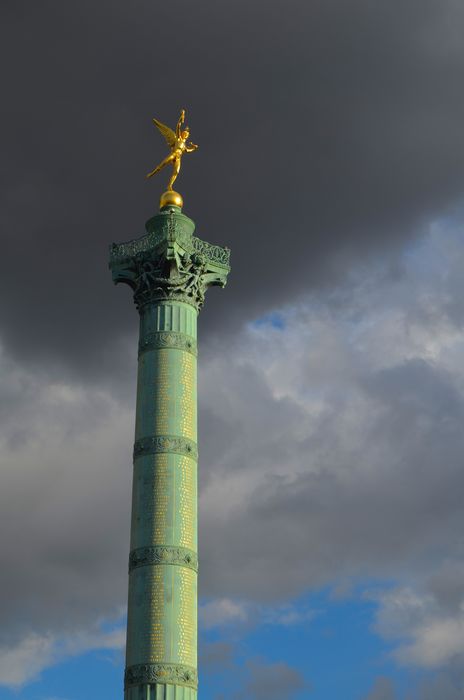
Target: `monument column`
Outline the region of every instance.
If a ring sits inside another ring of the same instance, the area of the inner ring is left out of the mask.
[[[147,222],[145,235],[132,241],[111,246],[110,265],[115,283],[127,283],[133,290],[135,303],[140,315],[137,399],[133,479],[125,688],[125,700],[195,700],[197,695],[197,460],[197,316],[208,286],[224,286],[229,269],[229,250],[203,241],[193,235],[195,224],[173,202],[183,200],[165,196],[159,213]]]

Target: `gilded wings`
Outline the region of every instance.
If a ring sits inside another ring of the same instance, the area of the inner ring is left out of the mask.
[[[151,119],[155,125],[161,133],[165,139],[169,147],[172,148],[175,146],[176,140],[176,134],[172,129],[155,118]]]

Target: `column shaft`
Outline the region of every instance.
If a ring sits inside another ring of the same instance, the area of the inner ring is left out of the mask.
[[[196,338],[197,310],[191,305],[178,301],[158,301],[145,305],[140,311],[140,332],[132,504],[127,644],[126,653],[125,700],[192,700],[196,699],[197,673],[197,452]]]

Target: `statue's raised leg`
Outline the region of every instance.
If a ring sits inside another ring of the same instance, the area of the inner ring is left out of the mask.
[[[173,154],[169,154],[154,170],[147,174],[146,178],[150,178],[175,159],[175,157]]]

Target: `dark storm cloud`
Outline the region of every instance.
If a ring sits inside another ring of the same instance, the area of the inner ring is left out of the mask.
[[[450,561],[445,561],[441,569],[433,573],[427,583],[430,591],[440,606],[452,615],[459,614],[464,596],[464,565],[462,562]]]
[[[412,696],[411,700],[461,700],[464,690],[464,681],[462,671],[446,674],[441,674],[436,678],[422,682],[416,693]]]
[[[237,415],[234,406],[243,392],[245,402],[228,443],[227,454],[212,463],[212,472],[205,484],[219,501],[228,497],[235,505],[221,514],[206,507],[201,542],[205,555],[203,569],[206,592],[234,596],[255,596],[257,600],[301,593],[311,580],[316,587],[338,576],[356,576],[361,569],[385,576],[394,567],[430,565],[437,547],[445,540],[450,551],[460,552],[459,538],[452,535],[458,521],[462,527],[461,493],[463,488],[462,455],[464,448],[461,426],[464,414],[463,397],[457,402],[452,379],[430,366],[411,363],[369,377],[365,390],[340,384],[339,390],[347,399],[333,399],[329,409],[310,419],[290,401],[263,400],[255,389],[260,383],[229,369],[231,377],[227,389],[230,414]],[[447,591],[445,576],[435,581],[444,596],[456,597],[462,589],[455,583],[456,591]],[[243,489],[236,494],[229,482],[239,483],[243,473]],[[275,566],[276,552],[287,565],[280,568]],[[226,563],[239,559],[245,564],[238,569]],[[372,386],[388,384],[389,390],[383,394]],[[416,391],[414,400],[410,392],[413,380]],[[347,435],[357,435],[356,446]],[[254,393],[258,396],[256,405],[251,398]],[[263,425],[259,429],[256,412]],[[352,405],[359,416],[352,416]],[[215,397],[222,402],[222,392]]]
[[[395,700],[396,696],[393,685],[390,679],[386,677],[378,677],[376,680],[372,689],[364,699],[365,700]]]
[[[208,672],[220,672],[231,668],[233,659],[234,649],[233,645],[224,641],[218,641],[216,642],[205,643],[200,646],[200,665]]]
[[[91,396],[76,386],[48,385],[4,361],[0,354],[0,395],[21,395],[23,400],[10,404],[8,416],[2,416],[0,438],[1,490],[0,503],[3,524],[0,545],[2,574],[0,604],[0,649],[13,648],[17,641],[32,632],[47,636],[59,628],[61,634],[95,625],[102,616],[115,617],[121,614],[125,600],[125,581],[120,575],[127,568],[128,526],[123,533],[121,526],[129,524],[130,462],[130,447],[132,436],[133,411],[126,413],[107,395],[97,392]],[[104,613],[95,606],[95,596],[104,596]]]
[[[309,690],[301,673],[296,669],[283,662],[279,663],[271,663],[259,659],[249,661],[247,665],[248,669],[249,677],[245,687],[245,691],[242,697],[251,698],[254,700],[279,700],[281,697],[290,700],[300,691],[304,688]]]
[[[107,268],[107,243],[141,235],[144,220],[152,214],[165,179],[145,184],[143,177],[165,150],[150,121],[152,115],[173,123],[181,106],[187,107],[192,134],[202,148],[186,162],[179,184],[200,236],[233,247],[233,273],[226,293],[210,293],[204,328],[234,329],[235,324],[344,274],[355,259],[400,243],[416,233],[427,217],[439,214],[462,195],[464,178],[462,6],[451,1],[351,2],[215,2],[163,4],[148,2],[49,2],[4,4],[1,43],[4,63],[2,217],[1,333],[10,353],[62,369],[69,364],[77,371],[123,373],[125,353],[117,341],[135,329],[136,321],[128,290],[113,290]]]

